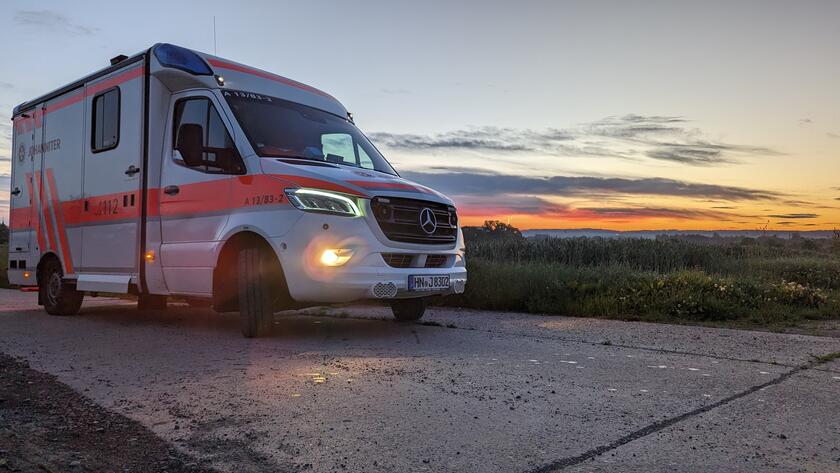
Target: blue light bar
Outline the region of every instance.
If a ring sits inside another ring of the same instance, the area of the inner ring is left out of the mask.
[[[195,75],[212,75],[212,71],[208,64],[197,54],[190,50],[170,44],[164,43],[157,46],[154,51],[154,54],[162,66],[175,68],[189,73]]]

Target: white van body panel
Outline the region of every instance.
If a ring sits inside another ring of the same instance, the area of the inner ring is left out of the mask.
[[[37,267],[46,258],[59,258],[66,279],[82,291],[213,297],[218,284],[226,284],[226,270],[219,265],[226,243],[246,234],[263,240],[274,252],[283,269],[290,296],[300,303],[345,302],[374,297],[414,297],[463,291],[466,280],[463,238],[452,201],[444,195],[395,175],[352,166],[259,156],[227,101],[232,91],[266,96],[326,112],[353,125],[346,108],[331,95],[299,82],[228,60],[167,45],[157,46],[14,109],[10,257],[9,282],[23,286],[37,285]],[[211,151],[213,159],[239,159],[239,164],[189,166],[176,149],[176,114],[180,124],[199,119],[205,142],[220,139],[227,145],[204,145],[235,152],[235,157]],[[289,201],[286,192],[302,188],[336,194],[357,201],[362,215],[342,216],[301,210]],[[102,131],[96,97],[114,91],[118,94],[117,141],[104,149],[95,149],[94,136]],[[448,232],[445,239],[429,240],[410,217],[424,210],[436,215]],[[409,217],[401,223],[411,235],[401,238],[375,214],[373,204],[394,206]],[[451,288],[425,293],[409,291],[409,275],[449,276]],[[320,263],[321,254],[328,248],[352,249],[352,256],[344,266],[332,267]],[[163,46],[211,72],[202,74],[185,62],[183,67],[160,60],[157,53]],[[206,115],[195,114],[193,110],[207,110]]]

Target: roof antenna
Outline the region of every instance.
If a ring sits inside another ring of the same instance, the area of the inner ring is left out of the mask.
[[[214,14],[213,19],[213,30],[214,50],[214,55],[217,55],[217,51],[216,32],[216,18]]]

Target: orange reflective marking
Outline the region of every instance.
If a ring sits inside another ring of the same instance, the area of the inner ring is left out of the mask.
[[[9,226],[10,230],[20,230],[33,229],[29,218],[29,213],[32,211],[30,207],[18,207],[10,209],[10,219]]]
[[[57,249],[55,238],[53,231],[52,222],[49,213],[49,209],[45,202],[43,184],[42,176],[40,171],[36,171],[35,175],[35,179],[38,183],[38,199],[40,207],[41,207],[45,223],[47,236],[49,243],[49,249]]]
[[[63,209],[59,203],[57,188],[52,169],[48,168],[46,171],[46,175],[51,196],[51,203],[56,220],[59,242],[61,247],[61,251],[64,256],[63,261],[68,274],[73,273],[73,268],[72,257],[70,252],[66,233],[63,222]]]
[[[29,184],[29,195],[31,204],[30,211],[30,220],[35,228],[36,231],[38,244],[41,251],[44,251],[46,246],[45,241],[40,223],[40,218],[37,212],[37,207],[34,195],[34,182],[32,173],[28,173],[26,174]]]

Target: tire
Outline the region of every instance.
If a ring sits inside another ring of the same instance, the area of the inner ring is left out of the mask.
[[[138,310],[165,310],[167,307],[167,296],[162,295],[146,294],[138,296]]]
[[[39,281],[39,294],[44,306],[46,312],[51,315],[62,316],[76,315],[81,307],[84,295],[63,282],[63,273],[60,262],[56,259],[50,259],[44,264]]]
[[[426,307],[426,298],[413,298],[411,299],[401,299],[392,301],[390,305],[393,314],[396,320],[400,322],[411,322],[420,320],[424,314]]]
[[[274,308],[272,290],[272,279],[267,255],[259,248],[251,247],[245,247],[239,251],[238,260],[239,307],[242,333],[247,339],[262,336],[269,334],[273,321]]]

